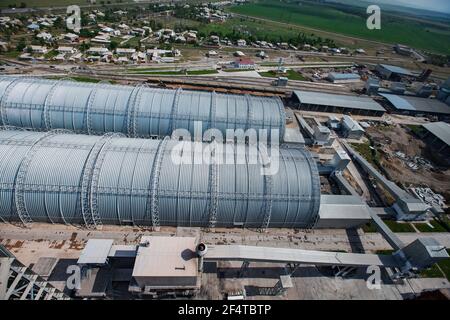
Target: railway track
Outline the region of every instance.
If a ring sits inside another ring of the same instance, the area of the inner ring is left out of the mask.
[[[133,74],[112,72],[108,70],[89,70],[88,72],[80,70],[72,71],[63,70],[56,68],[51,69],[46,66],[35,65],[3,59],[3,61],[21,66],[21,72],[27,72],[26,67],[32,67],[32,73],[21,73],[22,76],[55,77],[63,76],[66,77],[87,77],[100,80],[113,80],[122,83],[126,82],[128,83],[145,82],[160,86],[169,87],[180,87],[188,89],[192,89],[230,93],[246,93],[258,95],[271,96],[276,95],[282,97],[289,96],[295,90],[306,90],[332,93],[351,94],[350,89],[342,85],[292,80],[289,80],[288,85],[281,87],[277,87],[272,85],[275,78],[244,77],[240,76],[233,77],[232,75],[226,76],[207,75],[197,76],[152,75]]]

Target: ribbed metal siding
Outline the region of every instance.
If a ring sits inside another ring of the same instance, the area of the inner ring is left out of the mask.
[[[155,155],[162,140],[132,139],[113,136],[104,144],[94,165],[99,170],[96,178],[90,177],[90,208],[97,208],[101,221],[105,224],[123,224],[152,225],[152,218],[148,206],[150,197],[156,193],[159,200],[159,218],[161,225],[180,226],[208,226],[210,221],[211,194],[210,189],[210,165],[204,162],[197,164],[176,164],[171,160],[174,148],[192,162],[197,151],[200,157],[206,144],[168,140],[163,150],[159,183],[157,190],[152,190],[151,179],[155,164]],[[93,136],[55,133],[45,136],[45,133],[2,130],[0,134],[0,216],[4,219],[20,219],[14,209],[14,192],[17,188],[15,178],[28,150],[33,149],[31,161],[27,167],[23,187],[25,207],[32,221],[43,221],[57,223],[79,223],[83,221],[81,208],[82,180],[89,155],[101,137]],[[319,178],[316,165],[310,154],[304,149],[281,149],[280,165],[278,173],[272,176],[273,186],[272,193],[268,194],[265,177],[261,173],[261,164],[249,164],[251,153],[258,151],[242,144],[247,153],[239,159],[244,163],[218,164],[218,202],[216,227],[244,226],[261,228],[265,213],[265,202],[271,199],[273,203],[269,227],[311,227],[318,214],[320,195]],[[227,144],[231,157],[238,159],[233,145]]]
[[[62,80],[50,80],[34,78],[24,78],[2,77],[0,81],[0,124],[35,129],[33,130],[67,129],[76,132],[92,134],[103,134],[109,132],[123,133],[131,137],[168,136],[176,129],[187,129],[192,135],[194,131],[194,121],[202,121],[203,132],[211,127],[219,129],[225,137],[226,129],[278,129],[282,138],[285,128],[285,115],[283,105],[279,98],[275,98],[225,94],[195,91],[165,89],[142,86],[135,87],[119,85],[84,83]]]

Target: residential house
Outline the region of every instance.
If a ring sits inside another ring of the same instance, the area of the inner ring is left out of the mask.
[[[106,48],[102,47],[92,47],[87,50],[88,55],[89,54],[98,55],[103,55],[108,53],[110,51]]]
[[[52,34],[51,34],[47,32],[42,32],[36,35],[37,40],[38,39],[40,39],[44,41],[48,42],[52,41],[53,37]]]
[[[241,46],[242,47],[247,45],[246,40],[242,39],[238,39],[240,40],[237,40],[237,46]]]
[[[254,61],[248,58],[239,58],[232,63],[232,67],[238,69],[254,69],[255,67],[255,65]]]
[[[120,56],[126,56],[130,57],[132,55],[136,53],[136,49],[132,48],[117,48],[116,50],[116,54]]]
[[[30,47],[32,52],[34,53],[45,54],[49,51],[47,47],[43,46],[31,45]]]
[[[77,34],[71,33],[65,33],[67,34],[63,34],[62,37],[63,39],[73,42],[77,42],[79,40],[79,36]]]

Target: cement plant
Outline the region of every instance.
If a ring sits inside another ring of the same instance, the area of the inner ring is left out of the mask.
[[[201,3],[196,1],[73,1],[80,12],[81,27],[73,29],[66,3],[24,1],[19,8],[14,3],[0,5],[0,300],[395,300],[450,299],[450,47],[450,8],[435,11],[392,4],[380,7],[387,16],[396,17],[404,9],[404,20],[417,35],[403,40],[405,44],[364,31],[319,28],[302,20],[296,5],[307,11],[315,7],[350,15],[347,10],[363,10],[364,19],[354,20],[366,28],[365,10],[338,0],[330,1],[229,1]],[[288,20],[268,19],[261,8],[293,11]],[[432,30],[422,36],[422,23]],[[443,28],[434,36],[434,28]]]

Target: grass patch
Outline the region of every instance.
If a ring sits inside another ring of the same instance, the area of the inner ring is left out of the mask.
[[[431,227],[426,223],[415,223],[414,226],[421,232],[447,232],[447,231],[438,221],[434,220],[433,220],[428,223],[432,225],[432,227]]]
[[[11,59],[15,59],[19,57],[23,52],[17,51],[18,50],[14,50],[12,51],[4,52],[0,53],[0,57],[10,58]]]
[[[78,5],[83,5],[87,4],[86,0],[22,0],[18,1],[10,0],[3,0],[0,4],[0,8],[8,8],[9,5],[14,5],[18,8],[22,2],[26,4],[26,7],[30,8],[35,7],[55,7],[59,6]]]
[[[80,82],[93,83],[97,83],[101,81],[101,80],[88,77],[81,76],[78,76],[74,77],[69,77],[75,81]]]
[[[409,223],[401,223],[391,220],[383,220],[386,225],[394,232],[416,232],[412,225]],[[369,233],[373,233],[377,232],[377,228],[373,222],[370,222],[365,224],[362,228],[364,232]]]
[[[434,264],[434,265],[427,269],[422,270],[419,274],[420,277],[427,278],[441,278],[444,276],[443,274],[438,267],[437,264]]]
[[[373,222],[369,222],[365,224],[364,224],[362,228],[365,233],[373,233],[377,232],[377,230],[375,224]]]
[[[351,143],[352,148],[356,151],[362,156],[371,164],[376,168],[377,166],[377,162],[379,162],[379,155],[377,151],[371,148],[370,149],[370,144],[371,143],[368,142],[364,143]]]
[[[187,74],[190,75],[199,75],[210,74],[214,74],[218,73],[218,71],[213,69],[209,69],[211,70],[196,70],[188,71]]]
[[[241,72],[250,71],[254,71],[254,69],[241,69],[229,68],[226,68],[222,69],[222,71],[227,72]]]
[[[76,81],[79,82],[94,83],[98,83],[103,80],[88,77],[82,76],[70,76],[70,80]],[[46,77],[49,79],[59,79],[62,77],[55,76],[53,77]],[[113,84],[116,82],[114,81],[108,81],[109,83]]]
[[[390,255],[394,253],[394,250],[390,249],[385,249],[387,250],[378,250],[377,249],[376,254],[385,255]]]
[[[412,232],[412,233],[416,232],[412,225],[409,223],[402,223],[390,220],[384,220],[385,224],[394,232],[398,233],[405,232]]]
[[[58,54],[59,53],[55,50],[51,50],[45,54],[44,57],[47,59],[51,59],[57,56]]]
[[[434,265],[427,269],[422,270],[419,274],[420,277],[425,278],[439,278],[446,277],[448,281],[449,279],[450,281],[450,258],[448,258]],[[379,254],[386,255],[390,255],[394,253],[394,250],[389,249],[387,250],[378,250],[374,253]],[[450,256],[450,249],[446,249],[449,254]]]
[[[136,74],[153,75],[197,75],[214,74],[218,73],[218,71],[213,69],[208,69],[204,70],[200,70],[182,71],[183,70],[177,71],[150,71],[134,70],[128,72],[130,73]]]
[[[427,130],[421,125],[406,125],[413,133],[419,137],[423,137],[425,134]]]
[[[444,273],[445,277],[450,281],[450,258],[449,258],[445,260],[438,263],[438,264]],[[447,249],[447,252],[450,256],[450,249]]]
[[[309,80],[304,77],[304,76],[297,72],[293,70],[290,69],[285,72],[287,73],[277,73],[276,71],[272,70],[265,72],[260,72],[259,74],[264,77],[268,77],[275,78],[282,76],[280,77],[286,77],[291,80],[296,80],[305,81]]]

